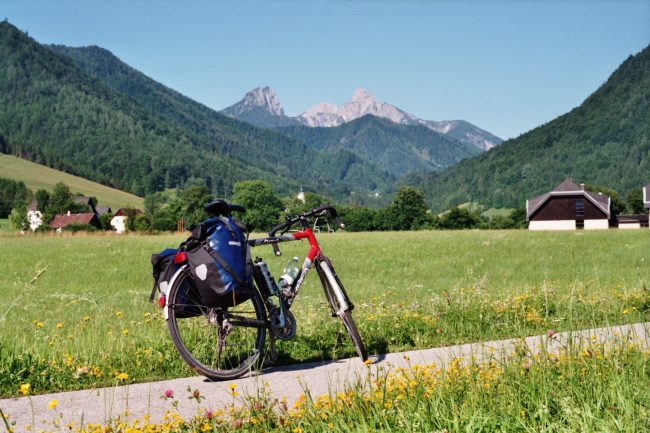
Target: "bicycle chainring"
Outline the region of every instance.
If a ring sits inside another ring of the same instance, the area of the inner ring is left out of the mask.
[[[285,319],[285,323],[283,327],[280,327],[279,321],[281,310],[277,307],[271,310],[269,314],[271,325],[272,331],[277,338],[284,341],[291,340],[296,334],[297,324],[294,315],[289,311],[285,311],[284,317]]]

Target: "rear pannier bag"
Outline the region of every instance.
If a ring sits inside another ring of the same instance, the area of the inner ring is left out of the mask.
[[[246,229],[244,225],[230,217],[214,217],[205,221],[194,229],[191,236],[181,247],[186,253],[191,275],[197,288],[203,305],[210,307],[226,307],[236,305],[250,298],[253,292],[252,277],[252,265],[249,248],[245,234]]]
[[[149,301],[153,301],[156,289],[168,297],[172,277],[178,269],[178,266],[173,263],[173,258],[179,250],[169,248],[151,256],[154,284]],[[199,298],[197,294],[187,293],[191,287],[185,283],[180,288],[175,304],[176,316],[180,318],[187,317],[193,317],[202,314],[199,308],[194,305],[198,302],[190,300],[193,298]]]

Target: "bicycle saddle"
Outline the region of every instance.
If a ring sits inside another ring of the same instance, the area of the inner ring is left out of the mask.
[[[211,202],[204,204],[204,209],[209,215],[213,216],[217,216],[221,215],[226,216],[230,216],[232,211],[246,212],[246,209],[242,206],[234,204],[231,204],[221,199],[216,199]]]

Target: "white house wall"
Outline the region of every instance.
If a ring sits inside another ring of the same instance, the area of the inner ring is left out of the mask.
[[[125,216],[116,216],[111,219],[110,223],[117,233],[122,233],[126,231],[126,223],[127,217]]]
[[[576,224],[575,220],[543,220],[541,221],[530,221],[529,226],[529,230],[576,230]]]
[[[637,223],[619,223],[619,229],[640,229],[641,227],[640,223],[636,222]]]
[[[595,219],[593,220],[584,220],[584,229],[587,230],[595,230],[608,229],[609,227],[609,221],[606,219]]]

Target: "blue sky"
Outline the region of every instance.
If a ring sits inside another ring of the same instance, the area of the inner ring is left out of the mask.
[[[355,88],[364,86],[380,99],[427,120],[465,119],[503,138],[512,138],[571,110],[602,84],[623,60],[650,44],[650,1],[457,1],[263,1],[58,1],[0,0],[0,15],[41,42],[75,46],[98,45],[108,49],[136,69],[194,99],[218,110],[239,101],[250,88],[268,85],[276,91],[288,115],[296,115],[318,102],[342,103],[349,100]]]

